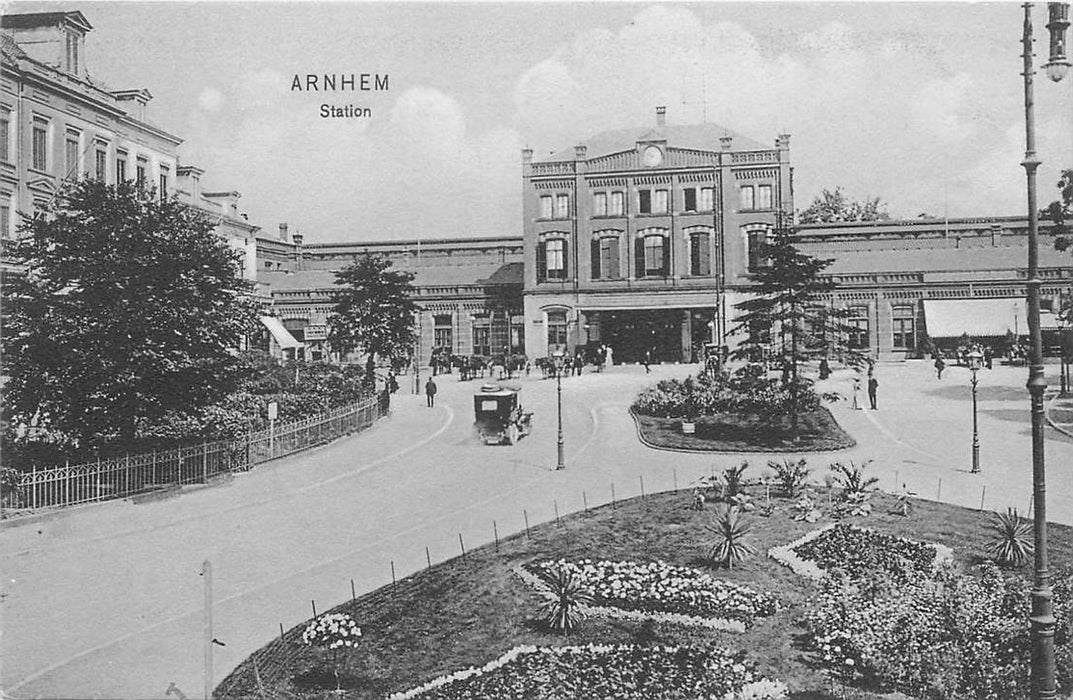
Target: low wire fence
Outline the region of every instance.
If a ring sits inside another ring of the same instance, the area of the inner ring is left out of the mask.
[[[1,515],[6,518],[29,514],[45,508],[59,508],[100,501],[130,497],[185,484],[206,484],[223,475],[248,470],[259,464],[327,443],[341,436],[366,429],[389,412],[390,394],[385,391],[355,403],[304,419],[282,424],[235,439],[208,442],[197,445],[99,460],[93,462],[21,473],[4,486],[4,492],[0,497]]]

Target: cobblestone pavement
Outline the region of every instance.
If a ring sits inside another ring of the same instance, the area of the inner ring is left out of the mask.
[[[694,370],[691,366],[660,366],[647,376],[640,367],[616,367],[602,375],[588,374],[562,381],[567,470],[555,471],[555,382],[523,377],[523,404],[535,413],[534,433],[513,447],[483,446],[472,430],[472,392],[479,384],[440,376],[436,409],[426,409],[424,396],[399,393],[390,417],[366,432],[241,475],[227,486],[189,491],[177,499],[140,504],[115,501],[0,530],[0,554],[3,558],[3,687],[11,697],[163,698],[171,682],[191,698],[200,696],[203,686],[203,560],[214,562],[214,636],[227,645],[215,648],[213,680],[218,681],[253,650],[311,615],[311,599],[323,611],[351,596],[351,578],[358,595],[390,582],[392,561],[400,578],[425,566],[426,546],[433,563],[459,554],[459,533],[468,549],[492,541],[494,522],[501,537],[560,515],[621,498],[688,485],[699,477],[747,458],[759,468],[769,456],[681,454],[642,447],[626,409],[635,393],[648,382]],[[939,382],[926,362],[877,365],[880,411],[854,411],[843,401],[831,409],[859,444],[852,450],[808,457],[819,474],[834,459],[871,460],[884,488],[894,490],[902,483],[921,496],[974,507],[1027,509],[1032,487],[1025,369],[1000,367],[980,374],[979,398],[982,474],[970,475],[971,407],[967,370],[951,368]],[[1049,517],[1055,522],[1073,523],[1073,440],[1048,428]],[[825,388],[846,392],[851,375],[841,370],[824,383]]]

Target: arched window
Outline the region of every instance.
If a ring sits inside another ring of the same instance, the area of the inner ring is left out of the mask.
[[[685,230],[688,243],[689,257],[689,274],[695,276],[706,276],[711,274],[711,243],[712,229],[705,227],[694,227]]]
[[[670,271],[670,240],[665,229],[647,229],[640,232],[635,242],[635,264],[637,277],[654,277],[667,276]]]
[[[596,231],[591,240],[591,268],[593,280],[604,279],[620,279],[619,248],[620,231]]]
[[[567,316],[566,311],[561,310],[547,311],[547,336],[549,352],[554,346],[561,346],[565,347],[567,343]]]
[[[763,245],[767,243],[771,231],[770,226],[763,224],[754,224],[743,227],[742,232],[745,251],[745,259],[748,272],[754,272],[769,263],[763,256]]]
[[[568,279],[568,246],[565,237],[555,236],[545,238],[539,241],[537,247],[537,281],[558,280]]]

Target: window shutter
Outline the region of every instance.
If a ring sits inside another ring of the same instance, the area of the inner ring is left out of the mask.
[[[665,277],[670,274],[671,264],[670,255],[671,245],[670,236],[663,236],[662,245],[663,254],[662,267],[662,275]]]
[[[547,276],[547,267],[546,244],[543,242],[538,242],[536,252],[536,261],[537,281],[542,282],[546,280]]]
[[[600,259],[600,239],[594,236],[591,240],[590,248],[591,270],[591,279],[596,280],[601,278]]]
[[[695,239],[697,243],[699,268],[697,274],[704,275],[711,275],[710,236],[706,233],[696,235]]]
[[[564,239],[562,249],[562,279],[569,279],[570,275],[570,269],[569,262],[570,258],[569,251],[569,242]]]
[[[635,244],[635,256],[636,276],[640,278],[645,276],[644,236],[636,237]]]
[[[619,246],[619,240],[617,237],[610,240],[609,255],[609,268],[606,273],[606,276],[613,279],[620,277]]]

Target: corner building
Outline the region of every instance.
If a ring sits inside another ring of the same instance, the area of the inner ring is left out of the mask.
[[[713,124],[683,126],[667,125],[663,108],[657,108],[655,127],[604,132],[573,148],[536,160],[529,148],[523,151],[523,205],[525,350],[530,357],[544,357],[557,347],[572,353],[580,346],[605,344],[612,348],[615,362],[634,362],[650,352],[652,361],[693,361],[704,342],[725,343],[734,319],[734,306],[748,294],[750,270],[757,264],[756,245],[775,227],[778,211],[793,212],[789,135],[778,135],[773,148]]]

